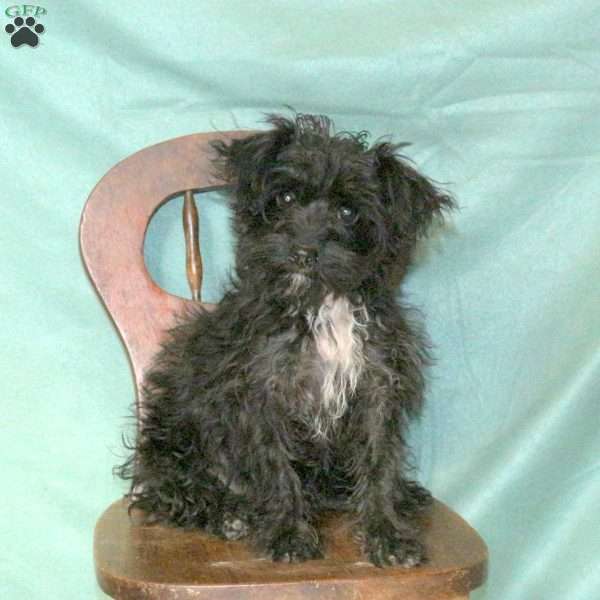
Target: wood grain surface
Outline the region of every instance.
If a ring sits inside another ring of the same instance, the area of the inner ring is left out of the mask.
[[[380,599],[427,600],[465,596],[484,581],[486,573],[487,551],[484,542],[466,522],[439,501],[422,516],[424,538],[430,560],[426,565],[411,570],[400,567],[378,568],[365,561],[353,536],[353,520],[343,513],[326,513],[319,524],[326,558],[297,564],[277,563],[255,554],[246,543],[225,541],[200,531],[189,531],[167,526],[141,524],[140,513],[135,510],[129,518],[126,499],[112,504],[97,522],[94,545],[97,576],[101,586],[108,594],[128,600],[140,598],[178,598],[244,600],[258,598],[262,600],[323,599]]]

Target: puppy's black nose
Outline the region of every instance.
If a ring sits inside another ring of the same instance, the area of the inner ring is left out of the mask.
[[[312,267],[318,260],[318,252],[316,248],[306,247],[298,247],[292,252],[291,257],[292,262],[296,264],[301,267]]]

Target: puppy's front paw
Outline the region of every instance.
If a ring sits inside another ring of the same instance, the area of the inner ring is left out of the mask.
[[[365,536],[364,545],[364,549],[365,553],[371,562],[378,567],[393,566],[401,566],[407,568],[411,568],[422,564],[426,562],[425,550],[422,544],[414,537],[404,532],[395,531],[390,525],[386,528],[382,526],[371,532]]]
[[[269,548],[272,560],[279,562],[302,562],[306,560],[321,558],[323,556],[319,546],[318,536],[314,530],[308,526],[300,528],[296,527],[282,528],[275,537]]]

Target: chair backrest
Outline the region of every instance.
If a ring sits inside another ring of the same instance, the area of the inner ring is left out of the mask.
[[[194,300],[187,300],[163,291],[150,277],[144,261],[144,238],[151,218],[161,205],[175,196],[185,193],[184,214],[188,279],[194,296],[198,297],[201,284],[201,263],[197,239],[197,216],[192,193],[198,191],[208,191],[225,187],[224,183],[214,177],[212,161],[214,155],[209,142],[219,139],[223,140],[247,136],[249,131],[232,131],[228,132],[196,134],[173,139],[144,149],[118,163],[101,179],[89,196],[82,215],[80,230],[80,245],[82,257],[91,280],[118,330],[128,353],[136,385],[138,412],[141,407],[141,389],[145,372],[158,349],[166,331],[174,325],[175,316]],[[202,303],[205,308],[212,309],[213,305]]]

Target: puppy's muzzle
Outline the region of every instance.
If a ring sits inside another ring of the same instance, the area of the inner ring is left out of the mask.
[[[318,250],[312,247],[302,246],[294,249],[291,254],[291,255],[289,260],[301,268],[313,268],[318,261]]]

